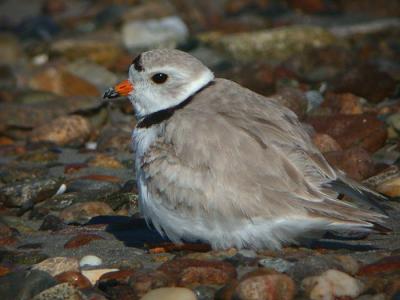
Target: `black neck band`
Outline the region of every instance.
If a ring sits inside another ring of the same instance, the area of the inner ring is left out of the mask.
[[[152,113],[148,115],[143,118],[138,122],[136,127],[139,128],[148,128],[154,125],[159,124],[164,121],[170,118],[174,113],[176,111],[183,108],[187,105],[192,101],[193,97],[203,90],[210,86],[214,84],[214,81],[210,81],[210,82],[193,94],[183,101],[177,105],[169,108]]]

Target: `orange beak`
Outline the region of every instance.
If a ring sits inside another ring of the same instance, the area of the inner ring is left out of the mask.
[[[129,80],[124,80],[115,86],[111,88],[110,88],[104,93],[103,98],[105,99],[118,98],[116,97],[128,96],[129,93],[134,90],[134,88],[132,84]]]

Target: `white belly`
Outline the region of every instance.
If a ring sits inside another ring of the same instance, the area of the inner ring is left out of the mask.
[[[138,185],[140,211],[146,219],[151,221],[154,226],[162,235],[166,235],[174,242],[179,242],[183,239],[190,241],[199,240],[210,243],[213,248],[223,248],[234,247],[241,248],[245,247],[260,248],[265,247],[279,249],[283,243],[295,242],[297,237],[316,228],[327,229],[331,226],[322,220],[315,219],[313,220],[300,218],[280,219],[276,219],[270,220],[261,218],[247,219],[237,219],[233,220],[219,215],[210,216],[205,213],[201,213],[196,216],[190,215],[184,215],[175,210],[172,210],[163,205],[163,199],[158,199],[148,191],[147,187],[145,174],[141,168],[142,157],[163,131],[159,125],[148,128],[135,129],[133,135],[133,139],[135,151],[135,160],[136,174]]]

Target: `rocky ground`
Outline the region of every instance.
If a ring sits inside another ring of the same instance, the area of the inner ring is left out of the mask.
[[[202,1],[77,0],[21,1],[0,0],[0,299],[199,299],[342,299],[376,300],[400,298],[400,171],[399,167],[400,149],[400,4],[397,0],[373,1],[364,0],[344,1],[323,0],[281,1],[249,0]],[[130,140],[135,121],[131,105],[124,99],[110,103],[103,102],[101,96],[104,89],[127,77],[127,70],[134,56],[144,50],[156,47],[178,47],[198,57],[220,77],[229,78],[264,95],[273,96],[296,112],[329,162],[354,178],[391,197],[385,204],[392,233],[363,235],[328,233],[322,240],[277,251],[236,250],[212,251],[205,245],[190,245],[173,249],[153,230],[148,228],[139,214]]]

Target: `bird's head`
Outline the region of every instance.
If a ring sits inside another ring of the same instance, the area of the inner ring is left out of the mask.
[[[203,64],[199,60],[188,54],[179,50],[159,49],[145,52],[137,56],[133,61],[129,69],[129,78],[113,87],[108,89],[104,94],[104,98],[113,98],[123,96],[127,96],[132,103],[135,109],[136,117],[141,118],[155,112],[173,107],[179,104],[202,88],[215,78],[213,73]]]

